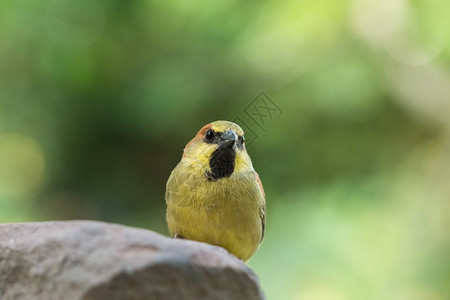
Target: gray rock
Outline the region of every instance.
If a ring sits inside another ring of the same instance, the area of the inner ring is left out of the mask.
[[[59,222],[0,224],[0,299],[70,299],[238,299],[264,299],[256,275],[241,261],[230,254],[224,249],[206,244],[187,240],[171,239],[147,230],[127,227],[119,225],[88,221],[65,221]]]

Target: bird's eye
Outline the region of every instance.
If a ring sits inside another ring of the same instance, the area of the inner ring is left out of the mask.
[[[210,129],[206,131],[205,135],[205,139],[210,141],[211,140],[212,140],[215,134],[214,130]]]
[[[242,136],[239,136],[238,140],[239,138],[239,145],[242,146],[244,144],[245,140],[246,139]]]

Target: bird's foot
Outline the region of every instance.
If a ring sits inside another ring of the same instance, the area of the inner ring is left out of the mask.
[[[173,239],[182,239],[184,238],[177,233],[175,233],[173,237]]]

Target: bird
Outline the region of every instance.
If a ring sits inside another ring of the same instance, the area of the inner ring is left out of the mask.
[[[266,219],[266,205],[264,189],[258,174],[254,169],[245,144],[244,132],[240,126],[232,122],[220,120],[208,124],[202,127],[193,139],[189,141],[184,149],[181,160],[171,173],[166,186],[166,219],[171,237],[199,241],[225,248],[229,252],[245,262],[255,253],[263,239],[264,235]]]

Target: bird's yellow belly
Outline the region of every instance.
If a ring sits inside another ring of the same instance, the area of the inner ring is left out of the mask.
[[[262,229],[261,221],[258,214],[258,208],[254,205],[236,205],[232,203],[228,203],[224,205],[204,205],[200,206],[194,205],[185,207],[179,206],[174,203],[168,203],[167,212],[167,219],[171,236],[177,234],[183,238],[195,240],[223,247],[239,258],[245,261],[256,251],[261,239]]]

